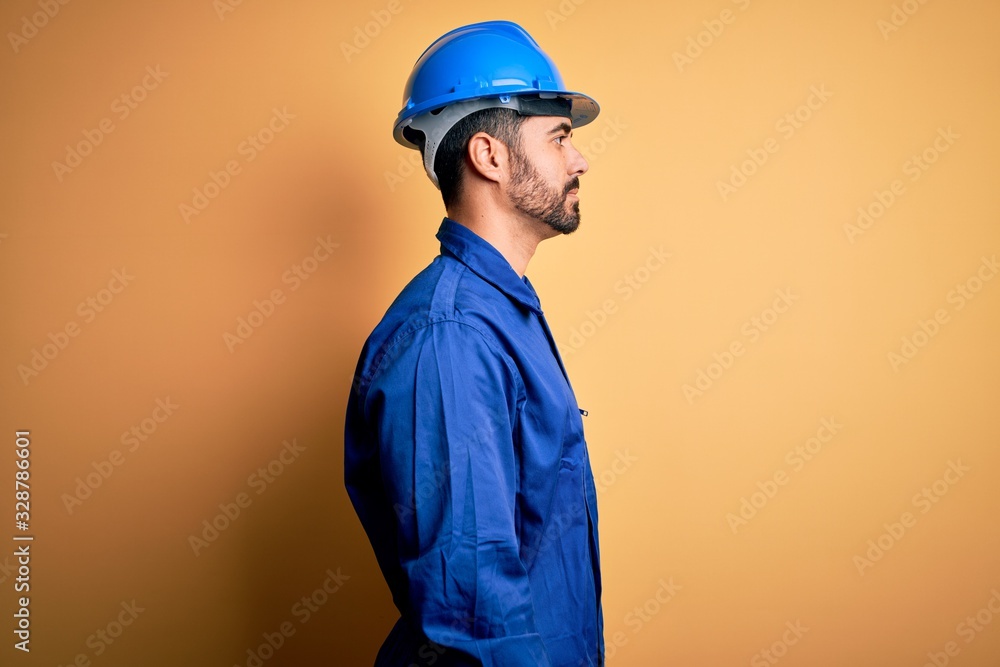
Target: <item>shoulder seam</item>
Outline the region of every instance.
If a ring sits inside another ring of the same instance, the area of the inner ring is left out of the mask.
[[[383,362],[398,345],[418,332],[434,325],[451,323],[467,327],[480,335],[490,350],[506,367],[516,382],[516,389],[518,400],[526,394],[522,379],[518,370],[507,354],[503,352],[499,343],[492,334],[471,323],[452,317],[436,316],[431,314],[427,320],[409,328],[395,336],[384,348],[377,362],[372,367],[368,378],[361,380],[365,390],[359,397],[364,405],[367,401],[368,390],[374,380],[382,370]]]

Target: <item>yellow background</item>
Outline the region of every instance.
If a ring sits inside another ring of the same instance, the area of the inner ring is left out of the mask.
[[[263,665],[368,665],[397,614],[342,485],[342,414],[360,346],[394,296],[437,252],[440,196],[389,133],[412,62],[437,36],[463,23],[504,17],[521,23],[557,62],[569,86],[597,98],[603,114],[574,137],[592,161],[581,188],[583,223],[577,234],[543,243],[528,269],[563,352],[581,406],[600,492],[605,621],[610,665],[775,665],[819,666],[923,666],[932,655],[960,667],[994,667],[1000,650],[1000,568],[998,409],[1000,286],[988,266],[1000,250],[997,174],[1000,4],[987,0],[800,2],[693,0],[663,4],[582,0],[544,3],[394,2],[69,2],[63,5],[15,0],[0,7],[3,159],[0,210],[3,528],[0,661],[5,665],[69,665],[81,654],[95,665],[239,665],[286,621],[295,630]],[[13,647],[14,430],[31,430],[31,654]],[[284,301],[240,344],[223,337],[276,289]],[[243,492],[249,505],[196,554],[190,540]],[[337,246],[294,291],[286,272],[313,253],[319,237]],[[294,605],[324,585],[330,569],[342,583],[304,624]],[[80,328],[36,375],[19,372],[72,322]],[[67,505],[66,497],[114,456],[119,463],[86,500]],[[93,639],[133,602],[143,610],[111,644]],[[286,439],[302,448],[263,489],[254,473],[280,457]],[[89,134],[100,139],[68,174],[52,167]],[[862,234],[845,229],[880,196],[891,204]],[[213,174],[225,184],[197,215],[182,215]],[[793,452],[819,433],[828,441],[797,469]],[[121,435],[146,423],[147,439],[130,452]],[[857,563],[880,539],[889,549],[868,567]],[[735,168],[750,174],[734,192],[719,193]],[[781,291],[794,297],[782,313],[768,311]],[[259,134],[272,141],[255,153],[243,141]],[[127,118],[121,104],[146,79]],[[157,399],[179,406],[159,422]],[[99,313],[78,306],[89,298],[106,300]],[[902,363],[903,337],[921,345]],[[649,261],[653,249],[671,254],[663,266]],[[915,173],[912,157],[935,160]],[[239,173],[218,176],[234,160]]]

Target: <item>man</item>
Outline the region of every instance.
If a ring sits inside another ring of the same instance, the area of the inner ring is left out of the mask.
[[[573,667],[602,665],[604,649],[595,487],[583,432],[582,417],[533,286],[523,274],[540,240],[574,231],[579,226],[579,178],[589,166],[571,142],[572,128],[592,121],[600,109],[591,98],[565,90],[559,71],[528,34],[514,23],[496,21],[461,27],[442,36],[420,57],[408,81],[393,136],[405,146],[421,149],[427,174],[441,190],[447,214],[437,233],[442,252],[397,297],[363,347],[350,397],[345,428],[346,486],[401,615],[376,657],[376,666],[456,665]]]

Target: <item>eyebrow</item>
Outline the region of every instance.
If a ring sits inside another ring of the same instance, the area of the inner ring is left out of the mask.
[[[571,124],[563,122],[549,131],[548,134],[554,134],[560,132],[571,133],[572,129]]]

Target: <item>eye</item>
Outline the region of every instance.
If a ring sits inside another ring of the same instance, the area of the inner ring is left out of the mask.
[[[562,146],[565,139],[568,138],[567,135],[559,135],[561,136],[557,136],[554,140],[558,145]]]

